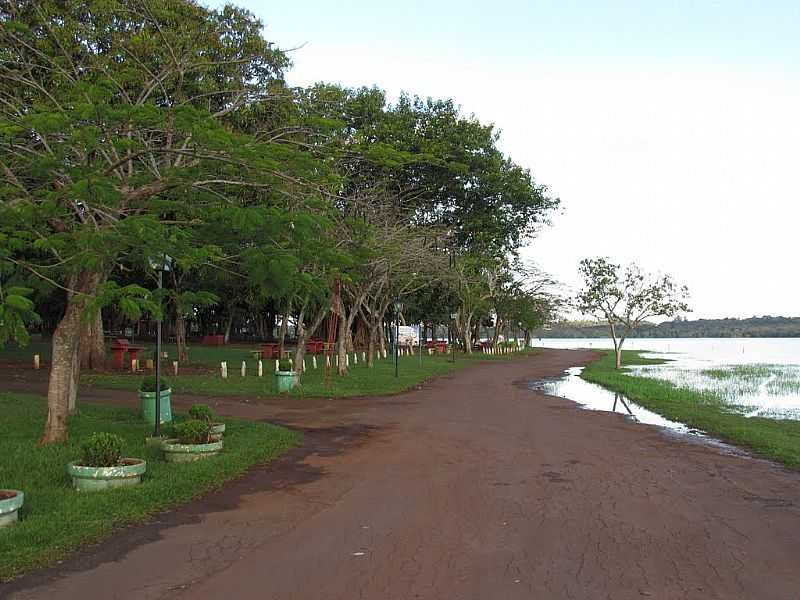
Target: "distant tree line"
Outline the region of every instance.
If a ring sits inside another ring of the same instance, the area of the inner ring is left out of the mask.
[[[716,337],[723,338],[746,337],[800,337],[800,317],[765,316],[759,317],[733,318],[688,320],[679,317],[659,324],[643,323],[631,337],[640,338],[693,338]],[[608,325],[604,323],[588,325],[584,322],[559,321],[548,327],[536,329],[533,333],[534,338],[608,338]]]

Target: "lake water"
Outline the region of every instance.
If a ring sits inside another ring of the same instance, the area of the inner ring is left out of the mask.
[[[666,380],[682,387],[713,392],[733,410],[749,417],[755,416],[780,419],[800,419],[800,338],[667,338],[663,339],[627,339],[623,349],[645,351],[647,356],[671,359],[669,363],[632,369],[633,374]],[[614,347],[610,339],[543,339],[534,340],[532,345],[540,347],[610,349]],[[568,390],[574,398],[562,391],[555,394],[583,403],[575,384]]]

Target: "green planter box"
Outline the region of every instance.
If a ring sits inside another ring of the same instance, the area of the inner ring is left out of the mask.
[[[275,373],[277,391],[280,393],[289,391],[297,385],[299,381],[299,378],[296,371],[279,371]]]
[[[165,461],[179,463],[192,462],[217,455],[223,449],[223,442],[220,440],[205,444],[180,444],[177,439],[167,439],[162,445]]]
[[[151,425],[155,425],[155,408],[156,392],[138,391],[142,415],[145,421]],[[161,424],[172,423],[171,398],[171,389],[161,390],[160,405],[160,410],[161,416],[160,420]]]
[[[0,528],[13,525],[18,519],[18,510],[23,505],[24,499],[24,493],[18,490],[0,489]]]
[[[70,462],[67,466],[67,472],[71,476],[74,488],[79,491],[96,491],[119,487],[124,487],[138,484],[146,470],[146,462],[140,459],[132,458],[122,458],[122,465],[111,467],[92,467],[80,465],[78,461]]]

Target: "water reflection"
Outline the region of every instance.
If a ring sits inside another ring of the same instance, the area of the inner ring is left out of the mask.
[[[584,367],[574,367],[567,370],[563,377],[556,379],[549,379],[532,382],[531,387],[546,394],[562,397],[577,403],[587,409],[608,412],[618,412],[638,422],[663,427],[674,432],[684,434],[701,434],[698,430],[689,428],[684,424],[672,421],[633,402],[622,394],[610,391],[598,385],[586,381],[579,377]]]
[[[700,392],[709,392],[730,410],[747,417],[762,417],[776,419],[800,419],[800,338],[693,338],[689,339],[631,339],[627,344],[629,348],[644,351],[646,357],[669,359],[667,364],[635,367],[628,371],[633,375],[656,378],[672,383],[678,387]],[[534,345],[561,348],[608,348],[612,341],[603,339],[535,340]]]

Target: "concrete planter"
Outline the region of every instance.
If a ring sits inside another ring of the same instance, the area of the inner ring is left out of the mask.
[[[223,442],[219,440],[204,444],[182,444],[176,439],[167,439],[162,445],[162,450],[164,453],[164,457],[167,462],[181,463],[197,461],[217,455],[223,449]]]
[[[142,415],[145,421],[151,425],[155,425],[155,406],[156,392],[150,392],[138,391]],[[171,389],[161,390],[160,404],[161,424],[172,422],[171,399]]]
[[[297,372],[293,371],[278,371],[275,373],[276,381],[276,385],[278,393],[287,392],[294,388],[299,382],[299,378]]]
[[[95,491],[121,487],[125,487],[139,484],[142,476],[146,470],[146,461],[135,458],[123,458],[120,465],[109,467],[94,467],[81,465],[79,461],[70,462],[67,466],[67,472],[71,476],[74,488],[79,491]]]
[[[0,489],[0,528],[10,526],[17,522],[18,518],[18,512],[24,501],[24,493],[18,490]]]
[[[225,423],[210,423],[210,433],[214,435],[222,435],[225,431]]]

